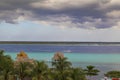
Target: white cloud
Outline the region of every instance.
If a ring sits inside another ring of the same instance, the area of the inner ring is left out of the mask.
[[[0,20],[3,21],[7,22],[10,23],[8,22],[12,23],[16,23],[16,21],[14,21],[15,18],[16,20],[19,15],[15,12],[6,10],[4,11],[0,11]],[[12,16],[13,15],[15,16]]]
[[[42,8],[53,9],[57,10],[69,8],[77,8],[78,7],[79,8],[86,7],[93,4],[97,3],[97,0],[46,0],[42,2],[40,1],[32,3],[30,5],[35,8]]]
[[[120,0],[102,0],[99,4],[99,9],[107,9],[105,10],[112,8],[117,7],[115,6],[120,7]]]
[[[113,29],[117,29],[120,30],[120,21],[119,21],[115,23],[117,24],[112,27]]]
[[[78,26],[72,22],[72,21],[75,19],[65,15],[55,15],[53,16],[47,16],[46,15],[45,20],[42,20],[32,21],[39,24],[43,24],[49,26],[50,25],[62,28],[63,29],[64,28],[71,27],[69,28],[74,27]]]
[[[100,18],[85,17],[80,18],[84,21],[78,21],[80,20],[76,21],[76,18],[73,18],[69,16],[65,15],[55,15],[53,16],[46,16],[44,20],[41,19],[40,21],[40,19],[35,21],[32,21],[39,24],[43,24],[48,26],[52,25],[50,26],[55,26],[63,29],[64,28],[76,28],[91,29],[99,29],[106,28],[106,25],[109,24],[110,21],[108,20],[104,21]]]
[[[116,5],[120,5],[120,0],[112,0],[107,4],[110,6]]]
[[[78,21],[80,20],[76,21],[76,18],[74,18],[64,15],[59,16],[61,15],[58,16],[58,15],[54,16],[46,16],[46,19],[44,20],[33,21],[36,23],[42,24],[55,26],[61,28],[76,28],[74,27],[79,28],[90,29],[94,29],[99,25],[103,23],[104,23],[101,18],[96,18],[88,17],[84,17],[82,18],[83,22]]]
[[[91,29],[96,29],[109,28],[115,25],[116,25],[119,20],[120,16],[120,11],[116,9],[107,9],[108,8],[112,6],[112,5],[116,5],[120,3],[120,1],[116,0],[79,0],[36,0],[34,1],[30,0],[26,0],[24,4],[24,0],[20,1],[18,1],[10,0],[7,4],[7,2],[3,0],[0,2],[5,4],[0,5],[0,21],[4,21],[8,23],[15,23],[20,22],[25,20],[28,21],[32,21],[41,24],[56,26],[60,27],[61,28],[68,28],[66,27],[75,28],[73,27]],[[100,9],[102,10],[98,10],[98,7],[101,8],[103,7],[106,8],[106,10]],[[19,3],[23,5],[15,5]],[[5,5],[9,5],[10,9],[9,11],[9,7]],[[7,7],[8,9],[5,8]],[[4,9],[1,9],[2,8]]]
[[[30,17],[32,16],[30,15],[34,15],[30,12],[32,11],[27,11],[19,9],[15,9],[17,10],[8,10],[0,11],[0,21],[5,21],[7,23],[13,23],[14,24],[24,20],[26,20]]]
[[[106,15],[109,17],[114,18],[120,18],[120,10],[114,10],[110,12],[109,11]]]

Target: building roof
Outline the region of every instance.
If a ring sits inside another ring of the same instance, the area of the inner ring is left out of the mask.
[[[59,60],[60,58],[64,58],[64,54],[60,52],[56,52],[53,57],[53,60]]]

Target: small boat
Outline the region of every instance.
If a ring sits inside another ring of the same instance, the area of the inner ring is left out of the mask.
[[[69,53],[73,51],[70,50],[64,50],[63,52]]]

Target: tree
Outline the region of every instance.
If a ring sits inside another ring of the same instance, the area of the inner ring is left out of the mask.
[[[55,80],[67,80],[69,77],[70,70],[71,64],[69,61],[68,62],[66,57],[62,57],[58,55],[58,58],[57,59],[53,59],[52,63],[52,67],[53,66],[55,70],[54,69],[55,76]]]
[[[4,59],[3,61],[4,55],[4,50],[0,50],[0,72],[1,72],[3,63]]]
[[[120,71],[110,71],[106,73],[105,76],[112,78],[120,78]]]
[[[71,64],[71,62],[67,61],[67,58],[66,57],[62,58],[60,56],[58,60],[53,60],[52,62],[52,66],[56,68],[57,70],[62,71],[65,69],[66,69],[70,68]]]
[[[9,55],[4,55],[4,51],[2,49],[0,52],[0,70],[1,68],[0,72],[3,76],[3,78],[4,80],[8,80],[9,79],[9,75],[10,75],[13,69],[13,61]]]
[[[72,68],[72,71],[71,76],[72,80],[86,80],[85,73],[83,69],[79,68]]]
[[[32,65],[28,62],[21,62],[16,66],[15,67],[15,72],[20,79],[20,80],[24,80],[25,77],[28,77],[32,70],[31,71],[31,67]]]
[[[4,80],[8,80],[9,79],[9,75],[10,75],[13,69],[13,60],[12,62],[11,58],[7,57],[4,59],[3,69],[2,73],[4,77]]]
[[[4,50],[0,50],[0,57],[4,55]]]
[[[99,70],[98,69],[94,69],[95,67],[96,66],[88,65],[90,66],[86,66],[88,67],[84,70],[87,76],[89,76],[91,78],[93,76],[99,75],[98,74]]]
[[[47,64],[46,66],[45,62],[41,61],[35,61],[34,68],[33,67],[33,72],[32,72],[35,77],[36,75],[37,79],[38,80],[49,80],[49,76],[48,71],[49,70]]]

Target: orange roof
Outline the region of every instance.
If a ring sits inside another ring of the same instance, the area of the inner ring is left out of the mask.
[[[19,55],[18,53],[17,55],[17,59],[19,57],[24,58],[28,58],[27,54],[23,51],[20,51]]]

